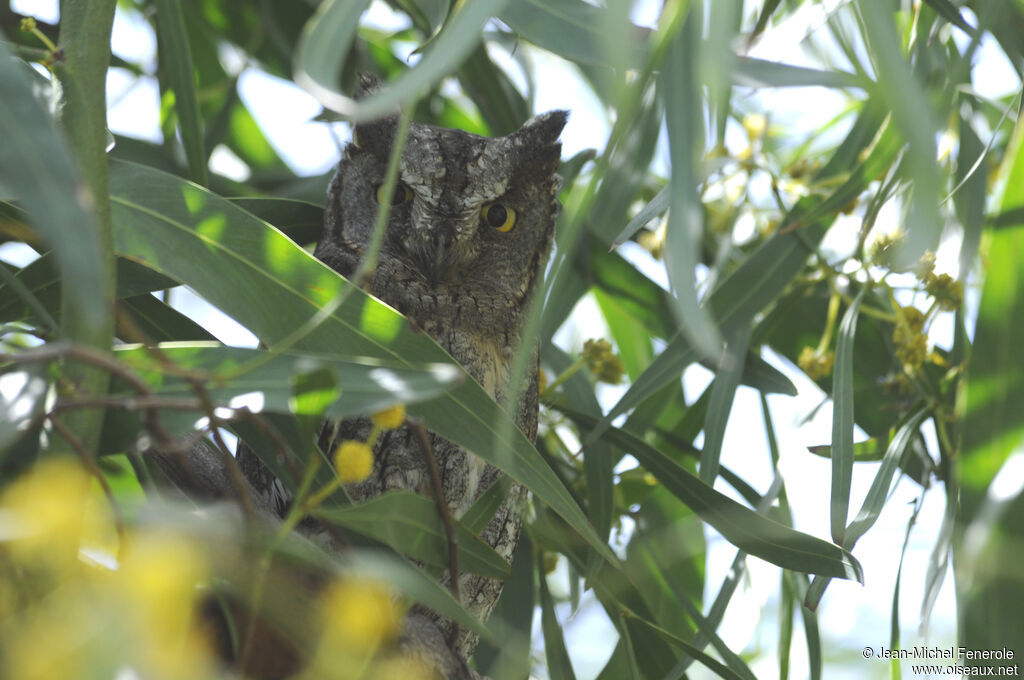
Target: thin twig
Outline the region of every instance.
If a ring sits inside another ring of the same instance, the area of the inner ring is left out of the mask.
[[[430,476],[433,494],[443,523],[448,543],[449,555],[449,570],[452,593],[456,601],[461,603],[458,581],[459,577],[458,564],[458,541],[453,521],[445,497],[436,458],[427,433],[422,421],[418,419],[408,419],[407,422],[417,439],[423,451]],[[452,636],[456,634],[457,626],[453,631]]]
[[[124,519],[116,503],[112,490],[100,469],[79,438],[72,433],[60,420],[51,417],[50,421],[54,429],[61,437],[65,439],[78,456],[84,466],[98,482],[108,501],[113,513],[115,526],[119,541],[119,546],[124,546]]]

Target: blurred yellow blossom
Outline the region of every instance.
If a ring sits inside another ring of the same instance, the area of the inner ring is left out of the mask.
[[[933,272],[929,272],[923,279],[927,292],[934,297],[939,307],[947,311],[954,311],[963,305],[963,288],[961,283],[945,273],[937,275]]]
[[[376,664],[370,677],[374,680],[439,680],[438,676],[434,671],[421,661],[411,656],[396,656],[384,659]]]
[[[109,519],[103,516],[103,510],[94,503],[87,503],[91,480],[89,476],[75,460],[68,458],[53,458],[40,461],[27,473],[10,485],[0,497],[0,509],[10,517],[13,534],[7,546],[13,556],[32,563],[44,562],[51,565],[68,565],[77,561],[78,550],[84,534]]]
[[[371,420],[374,425],[382,430],[392,430],[402,426],[406,418],[406,410],[404,405],[397,404],[389,408],[372,414]]]
[[[834,361],[834,353],[830,351],[820,352],[809,346],[805,346],[798,358],[797,363],[799,367],[807,376],[813,380],[818,380],[827,376],[831,373]]]
[[[582,356],[593,373],[598,380],[610,384],[619,384],[623,378],[624,367],[620,358],[614,354],[611,344],[605,339],[592,339],[585,341],[583,349]]]
[[[372,448],[364,442],[352,440],[345,440],[335,450],[333,458],[338,477],[344,484],[358,482],[366,479],[372,471],[374,462]]]
[[[322,644],[370,652],[390,640],[397,634],[401,618],[387,586],[379,582],[362,579],[346,579],[334,583],[325,593],[322,600],[322,608],[324,624]]]
[[[138,624],[138,630],[142,635],[136,646],[144,676],[172,680],[183,680],[201,676],[208,663],[210,652],[196,625],[196,589],[206,572],[205,562],[198,548],[183,536],[163,531],[148,531],[133,535],[127,544],[117,574],[117,583],[126,608]]]
[[[749,139],[753,140],[762,137],[765,133],[767,129],[767,118],[762,114],[748,114],[742,118],[742,125]]]
[[[921,365],[928,355],[927,339],[923,331],[926,319],[924,313],[912,306],[900,307],[898,311],[899,318],[894,326],[893,335],[896,356],[903,365],[906,370],[916,369]]]

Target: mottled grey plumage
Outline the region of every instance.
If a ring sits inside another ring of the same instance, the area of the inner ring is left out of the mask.
[[[546,263],[558,208],[556,171],[560,155],[559,137],[568,113],[557,110],[534,117],[509,136],[494,139],[412,122],[402,155],[396,192],[377,265],[364,286],[374,295],[398,309],[448,351],[497,400],[504,396],[508,368],[517,347],[527,301]],[[393,117],[358,125],[328,191],[323,233],[314,255],[345,276],[353,275],[371,238],[377,210],[377,189],[383,182],[398,118]],[[408,427],[384,433],[375,447],[375,466],[370,478],[347,489],[357,503],[392,490],[410,490],[431,496],[424,454]],[[447,504],[458,518],[501,474],[480,458],[431,433]],[[525,490],[516,484],[481,536],[509,562],[518,537]],[[486,620],[500,593],[502,583],[469,574],[460,575],[462,601],[475,614]],[[430,647],[451,636],[450,623],[424,610],[413,610],[405,630],[413,646]],[[537,359],[534,351],[518,406],[517,424],[534,441],[537,425]],[[343,439],[365,439],[371,426],[366,418],[324,424],[319,445],[328,452]],[[464,663],[477,643],[474,635],[458,630],[452,646],[458,657],[448,661],[432,659],[449,678],[465,675]],[[514,211],[515,223],[506,233],[493,226]],[[375,87],[375,80],[362,78],[363,90]]]

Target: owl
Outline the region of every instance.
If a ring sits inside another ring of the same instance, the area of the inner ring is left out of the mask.
[[[364,281],[355,282],[405,315],[416,326],[430,335],[499,402],[504,396],[509,368],[519,344],[526,306],[545,268],[558,212],[560,136],[568,112],[554,111],[535,116],[507,137],[493,138],[412,122],[404,146],[381,249],[375,267]],[[395,116],[357,125],[329,188],[323,228],[314,256],[346,277],[354,275],[371,240],[398,121]],[[355,503],[398,489],[433,496],[423,450],[408,426],[382,433],[375,446],[373,471],[367,480],[346,487]],[[445,500],[453,516],[459,517],[501,476],[498,470],[470,452],[430,432],[430,439],[440,472]],[[409,647],[432,648],[447,644],[452,659],[430,659],[444,677],[471,677],[464,663],[476,648],[476,636],[426,610],[415,608],[409,613],[404,632]],[[515,483],[481,537],[509,562],[519,534],[526,489]],[[485,621],[497,601],[503,583],[471,574],[460,574],[459,585],[463,604],[475,615]],[[515,413],[518,426],[533,442],[538,420],[537,353],[534,347]],[[365,440],[371,428],[368,418],[324,423],[318,444],[329,453],[344,439]],[[265,469],[255,471],[257,460],[248,456],[241,465],[257,488],[269,488]],[[376,79],[360,77],[360,95],[376,89]]]

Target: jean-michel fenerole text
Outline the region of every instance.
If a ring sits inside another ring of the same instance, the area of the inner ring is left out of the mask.
[[[1010,660],[1015,658],[1014,650],[1004,647],[999,649],[979,650],[953,646],[946,647],[928,646],[917,646],[907,649],[892,649],[880,647],[877,658],[888,659],[945,659],[968,660]]]

